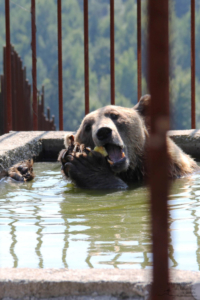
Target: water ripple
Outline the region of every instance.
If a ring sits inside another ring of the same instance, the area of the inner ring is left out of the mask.
[[[150,268],[152,264],[149,205],[147,189],[141,186],[137,186],[133,189],[111,193],[91,191],[83,191],[75,188],[68,182],[62,178],[59,163],[35,163],[36,178],[32,182],[24,183],[18,183],[11,179],[1,180],[0,185],[1,190],[0,203],[0,239],[5,247],[0,247],[0,267],[69,268]],[[169,222],[170,226],[169,237],[169,250],[170,264],[172,268],[196,270],[200,270],[200,173],[192,176],[176,180],[172,186],[169,199]]]

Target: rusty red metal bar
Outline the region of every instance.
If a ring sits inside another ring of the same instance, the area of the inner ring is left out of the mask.
[[[138,94],[138,101],[139,101],[142,95],[142,55],[141,48],[142,50],[141,35],[141,0],[137,0],[137,76]]]
[[[33,121],[31,91],[31,86],[26,78],[26,67],[23,67],[22,61],[20,57],[11,44],[11,64],[12,98],[11,96],[12,102],[12,130],[16,131],[20,131],[33,130]],[[6,69],[6,46],[3,49],[3,63],[4,75],[0,76],[0,134],[3,134],[7,132],[7,107],[6,84],[6,80],[7,76]],[[44,114],[44,87],[42,87],[42,91],[40,97],[41,103],[38,102],[38,130],[55,130],[54,117],[50,118],[50,110],[48,110],[48,119]]]
[[[32,48],[32,77],[33,95],[33,106],[32,104],[33,110],[33,129],[36,130],[38,129],[38,112],[37,93],[37,68],[36,63],[37,65],[36,46],[36,26],[35,7],[35,0],[31,0],[31,18],[32,36],[32,40],[31,44]]]
[[[194,129],[196,128],[196,124],[195,109],[195,0],[191,0],[191,128]]]
[[[16,88],[15,75],[14,73],[16,72],[12,72],[12,69],[16,70],[14,55],[14,53],[12,45],[11,46],[11,77],[12,87],[11,91],[12,97],[12,124],[13,130],[16,126],[16,120],[14,112],[15,112],[16,108]]]
[[[89,113],[89,43],[88,24],[88,0],[84,0],[84,59],[85,77],[85,115]]]
[[[169,50],[168,13],[169,15],[168,0],[148,0],[149,20],[148,45],[148,76],[149,88],[152,99],[151,104],[151,131],[149,143],[149,168],[150,176],[149,175],[152,220],[153,265],[153,283],[151,293],[151,299],[155,300],[159,299],[166,300],[169,298],[168,249],[168,213],[167,204],[169,187],[168,172],[168,167],[169,163],[168,159],[166,141],[166,133],[169,128]]]
[[[115,103],[115,47],[114,42],[115,40],[114,35],[115,31],[114,26],[114,0],[110,0],[110,73],[111,77],[110,81],[111,85],[111,104],[114,105]]]
[[[19,110],[23,112],[24,110],[22,98],[23,97],[22,92],[22,73],[21,75],[22,63],[20,57],[18,57],[18,68],[17,72],[19,88],[18,91],[18,104]],[[19,114],[18,125],[20,127],[18,127],[20,131],[22,130],[23,126],[23,114]]]
[[[62,67],[62,2],[63,1],[59,0],[57,2],[57,13],[58,31],[58,79],[59,97],[59,130],[63,130],[63,86]]]
[[[4,91],[3,87],[4,81],[3,83],[4,79],[4,76],[2,75],[0,75],[0,85],[1,89],[0,96],[0,134],[1,136],[4,132]]]
[[[10,2],[9,0],[5,0],[5,17],[6,37],[6,100],[7,98],[6,105],[6,111],[7,115],[6,119],[6,132],[10,132],[8,131],[12,130],[12,104],[11,79],[11,53],[10,34]]]

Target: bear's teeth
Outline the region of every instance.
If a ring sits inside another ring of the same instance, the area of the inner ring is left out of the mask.
[[[107,159],[108,163],[111,165],[115,164],[111,161],[112,160]]]

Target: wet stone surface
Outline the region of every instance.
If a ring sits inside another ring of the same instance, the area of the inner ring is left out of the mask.
[[[6,169],[18,162],[25,159],[34,158],[34,160],[39,160],[56,161],[57,156],[60,150],[64,148],[64,142],[63,144],[64,135],[68,132],[62,131],[29,131],[25,132],[11,132],[7,134],[0,136],[0,167]]]
[[[101,270],[78,270],[56,269],[1,269],[0,284],[0,299],[7,300],[17,299],[30,300],[37,300],[41,299],[46,300],[50,299],[63,300],[93,300],[142,299],[148,299],[152,279],[150,270]],[[193,300],[194,299],[198,300],[198,287],[200,283],[200,272],[172,270],[170,273],[169,299]]]

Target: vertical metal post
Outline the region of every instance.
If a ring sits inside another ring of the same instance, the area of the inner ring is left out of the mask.
[[[110,0],[110,66],[111,82],[111,104],[114,105],[115,103],[115,50],[114,39],[115,41],[114,34],[114,0]]]
[[[195,0],[191,0],[191,128],[194,129],[196,128],[195,108]]]
[[[12,131],[12,101],[11,82],[11,53],[10,34],[10,2],[9,0],[5,0],[5,16],[6,36],[6,109],[7,113],[6,120],[7,118],[6,125],[6,132],[9,132],[11,129]]]
[[[142,93],[142,61],[141,44],[141,0],[137,0],[137,72],[138,90],[138,101],[140,100]]]
[[[11,90],[12,98],[12,130],[16,130],[16,113],[15,113],[17,109],[17,105],[16,88],[16,73],[17,71],[15,59],[15,52],[13,47],[11,45],[11,80],[12,86]]]
[[[18,105],[18,109],[23,113],[19,114],[18,113],[19,121],[19,130],[23,130],[23,115],[24,111],[23,102],[23,97],[22,82],[23,82],[22,75],[22,62],[19,56],[18,67],[19,84],[19,92]]]
[[[89,46],[88,29],[88,0],[84,0],[84,59],[85,77],[85,115],[89,113]]]
[[[153,282],[151,294],[151,299],[158,299],[167,300],[169,292],[168,255],[168,214],[167,205],[169,184],[168,175],[168,169],[169,161],[167,153],[166,138],[166,133],[169,127],[169,49],[168,14],[169,10],[168,5],[168,0],[148,0],[149,20],[148,49],[148,72],[149,88],[152,99],[151,104],[151,131],[149,143],[149,168],[150,174],[149,178],[151,199],[152,227],[153,257]]]
[[[58,78],[59,96],[59,130],[63,130],[63,87],[62,68],[62,5],[61,0],[58,0],[57,3],[57,12],[58,30]]]
[[[32,50],[32,76],[33,94],[33,117],[33,129],[36,130],[38,129],[38,114],[37,95],[37,70],[36,66],[37,62],[36,51],[36,26],[35,7],[35,0],[31,0],[31,17],[32,35],[32,44],[31,42]]]

